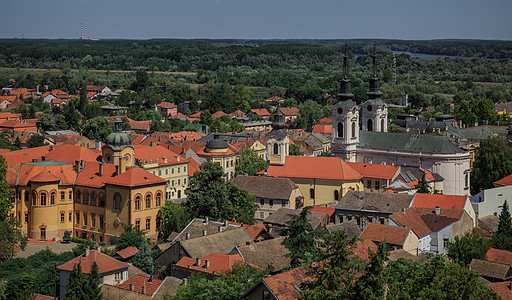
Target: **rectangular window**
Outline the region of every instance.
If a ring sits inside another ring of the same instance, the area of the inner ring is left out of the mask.
[[[443,247],[446,248],[447,246],[447,242],[448,244],[449,240],[448,238],[444,238],[443,241]]]
[[[83,219],[84,223],[84,226],[87,226],[88,218],[87,220],[87,215],[85,212],[83,218],[84,216],[84,221]]]
[[[76,224],[78,224],[79,226],[80,222],[80,213],[77,212],[76,215],[76,221],[75,219]]]
[[[174,168],[171,168],[171,174],[174,174]]]
[[[177,183],[178,186],[181,185],[181,179],[179,179],[178,178]]]
[[[152,171],[152,174],[155,175],[156,175],[156,171]]]
[[[378,181],[375,181],[375,189],[378,189],[376,190],[380,189],[380,181],[376,180]]]
[[[27,211],[25,214],[25,223],[28,223],[28,216],[29,216]]]
[[[158,176],[161,176],[162,175],[162,171],[160,170],[158,170]]]
[[[264,219],[264,212],[260,212],[260,218],[263,219]]]
[[[186,166],[183,167],[183,171],[185,174],[186,170]]]
[[[135,223],[135,228],[138,230],[140,230],[140,220],[136,220]]]
[[[180,174],[180,169],[182,168],[178,167],[177,169],[177,173]]]
[[[104,225],[104,218],[103,216],[99,216],[99,228],[102,229],[103,229]]]
[[[183,180],[183,184],[186,185],[187,181],[187,180],[185,177]]]
[[[61,192],[60,194],[61,196],[60,200],[63,201],[65,201],[65,192]]]
[[[65,217],[64,213],[60,213],[60,222],[63,223],[65,222]]]
[[[371,180],[367,180],[367,188],[371,189],[371,182],[372,184]]]
[[[146,230],[150,230],[151,219],[146,219],[146,227],[145,225]]]
[[[95,227],[95,216],[93,213],[91,216],[91,227]]]
[[[282,201],[281,205],[282,203],[282,207],[285,207],[286,205],[286,201]]]
[[[173,179],[171,182],[171,186],[175,187],[173,186],[175,186],[175,182]]]
[[[270,198],[269,203],[270,207],[274,206],[273,205],[273,200],[271,199]]]
[[[69,212],[68,217],[68,222],[72,222],[72,214],[73,213]]]
[[[165,171],[165,175],[168,175],[168,168],[166,168]]]
[[[260,205],[264,205],[264,199],[260,199]]]

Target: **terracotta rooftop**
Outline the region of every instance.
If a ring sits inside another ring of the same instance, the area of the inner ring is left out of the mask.
[[[334,157],[316,157],[294,156],[287,156],[284,165],[270,165],[266,175],[271,177],[300,178],[332,179],[336,180],[359,180],[363,177],[340,158]]]
[[[133,292],[140,294],[149,295],[153,295],[158,289],[163,282],[163,280],[158,279],[154,278],[150,283],[151,277],[142,275],[136,275],[131,278],[116,286],[117,288],[130,291],[130,286],[133,282],[134,286]],[[142,293],[143,286],[145,286],[146,292]]]
[[[250,111],[257,115],[264,117],[269,116],[270,116],[270,114],[267,109],[263,108],[259,108],[261,109],[251,109]]]
[[[200,263],[198,267],[196,258],[187,257],[183,257],[176,265],[180,267],[187,268],[191,270],[203,272],[211,274],[215,274],[231,269],[235,263],[244,263],[243,258],[238,254],[234,254],[232,255],[214,252],[200,258]],[[209,266],[210,267],[206,268],[206,260],[209,260]]]
[[[372,164],[352,162],[347,162],[348,165],[357,172],[363,177],[372,178],[386,179],[391,180],[397,172],[399,168],[397,166],[377,164]]]
[[[464,212],[463,210],[449,209],[440,209],[440,214],[436,215],[432,208],[423,208],[411,207],[402,212],[398,212],[389,217],[400,226],[406,226],[412,229],[419,238],[431,232],[437,232],[447,226],[459,220],[462,216]]]
[[[176,106],[176,105],[169,102],[162,102],[160,103],[155,106],[160,107],[171,108],[175,108]]]
[[[484,258],[484,260],[503,264],[507,265],[512,267],[512,252],[493,248],[489,248]]]
[[[301,284],[308,280],[314,280],[309,276],[307,275],[304,267],[300,267],[295,269],[285,272],[269,277],[263,279],[262,281],[268,288],[277,299],[282,300],[294,300],[300,298],[300,292],[296,287],[300,288]]]
[[[499,282],[491,283],[487,286],[499,295],[499,297],[503,300],[512,300],[512,282],[510,281],[507,281],[503,282]]]
[[[120,256],[122,258],[126,260],[127,259],[134,256],[138,251],[137,247],[133,246],[131,246],[117,252],[116,254]]]
[[[107,184],[124,186],[131,187],[148,185],[155,184],[166,184],[167,180],[157,176],[141,168],[137,167],[131,167],[124,172],[114,177],[109,178],[104,182]]]
[[[328,134],[332,134],[332,124],[316,124],[314,127],[312,132],[317,133]]]
[[[281,112],[286,116],[295,116],[299,114],[299,109],[296,107],[280,107]]]
[[[90,274],[93,263],[96,262],[100,274],[117,270],[123,270],[128,268],[128,264],[117,260],[111,257],[96,250],[90,250],[88,257],[85,257],[85,254],[77,257],[57,267],[60,270],[72,271],[74,266],[79,263],[81,264],[82,272],[85,274]]]
[[[387,244],[399,245],[403,245],[410,232],[410,228],[387,225],[377,224],[373,223],[369,223],[359,238],[363,239],[367,239],[377,243],[385,240]]]
[[[62,145],[58,146],[54,146],[54,151],[49,151],[46,155],[46,159],[51,160],[61,161],[73,163],[77,160],[92,161],[97,161],[100,154],[94,150],[79,146],[80,145]]]
[[[512,185],[512,174],[499,180],[495,182],[494,183],[495,187],[502,186],[507,186]]]
[[[43,182],[60,181],[60,184],[65,185],[73,185],[76,178],[76,173],[73,168],[72,164],[64,162],[52,161],[42,161],[38,162],[23,163],[19,168],[19,172],[15,182],[8,182],[12,185],[16,184],[19,185],[24,186],[28,185],[30,181]],[[14,178],[8,178],[8,180]]]
[[[225,115],[227,115],[227,114],[221,111],[218,111],[211,115],[212,120],[215,120]]]
[[[228,224],[242,227],[253,240],[255,240],[260,234],[268,232],[267,231],[267,230],[263,223],[256,224],[252,225],[244,224],[233,222],[228,222]]]
[[[414,207],[435,208],[437,206],[444,209],[463,209],[467,198],[466,196],[447,195],[435,194],[426,194],[416,193],[411,206]]]
[[[185,164],[188,162],[181,156],[179,163],[176,156],[177,154],[169,150],[162,146],[156,146],[138,145],[134,145],[135,151],[135,158],[147,163],[152,162],[157,162],[158,160],[158,165],[162,166],[166,165],[181,164]]]
[[[335,212],[335,208],[331,207],[317,206],[313,206],[313,208],[309,211],[314,212],[326,213],[329,217],[332,217]]]

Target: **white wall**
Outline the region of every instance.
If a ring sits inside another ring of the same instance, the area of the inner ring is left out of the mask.
[[[473,207],[475,212],[479,218],[495,214],[499,214],[501,211],[500,205],[501,207],[506,199],[510,207],[512,204],[512,186],[504,186],[506,187],[501,187],[484,190],[479,193],[471,198],[471,203]]]

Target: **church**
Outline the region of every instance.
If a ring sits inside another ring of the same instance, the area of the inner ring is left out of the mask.
[[[331,152],[333,156],[339,157],[348,162],[355,162],[404,166],[414,166],[429,170],[440,175],[444,178],[444,185],[443,190],[438,192],[449,195],[470,195],[470,152],[461,149],[445,136],[413,134],[407,133],[387,133],[388,127],[387,105],[381,98],[380,83],[376,70],[374,53],[373,58],[373,73],[370,79],[370,88],[367,94],[369,99],[359,106],[352,100],[354,96],[350,91],[350,80],[348,76],[348,65],[346,55],[343,62],[344,76],[340,83],[340,92],[336,97],[337,102],[332,107],[332,145]],[[360,113],[363,118],[360,123]]]

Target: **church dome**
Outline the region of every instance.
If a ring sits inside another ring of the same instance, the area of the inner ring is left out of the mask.
[[[118,116],[115,120],[115,131],[107,136],[105,144],[110,147],[114,150],[122,150],[124,147],[128,146],[132,146],[132,143],[130,138],[126,133],[122,132],[121,128],[122,122],[121,120]]]
[[[219,150],[227,150],[228,146],[225,140],[220,139],[218,135],[214,135],[214,138],[207,142],[206,146],[205,147],[207,152],[219,152]]]

